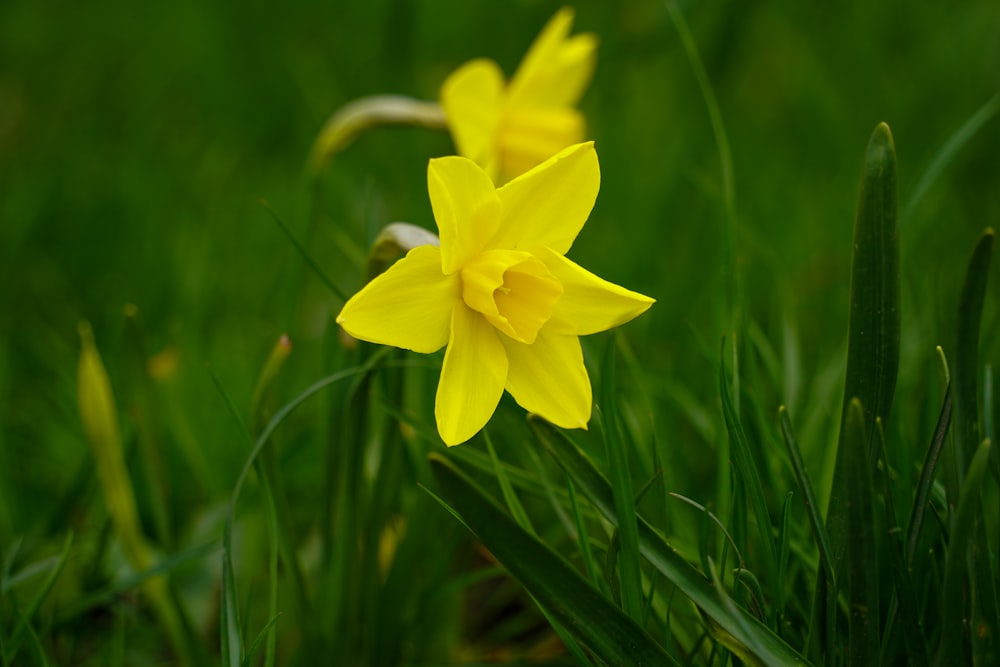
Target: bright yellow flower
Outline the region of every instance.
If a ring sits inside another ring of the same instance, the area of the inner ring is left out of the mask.
[[[526,171],[566,147],[584,140],[584,117],[575,107],[590,81],[594,69],[597,38],[589,33],[568,37],[574,14],[570,8],[562,8],[548,23],[530,48],[509,85],[505,86],[504,77],[496,62],[484,59],[473,60],[455,71],[443,84],[440,96],[447,122],[459,153],[481,165],[495,182],[504,182]]]
[[[505,388],[523,408],[565,428],[586,428],[591,413],[592,393],[578,337],[609,329],[628,321],[647,310],[654,300],[599,278],[564,257],[588,217],[600,187],[600,171],[593,142],[571,146],[497,190],[486,173],[469,159],[455,156],[430,160],[428,171],[429,196],[440,235],[440,246],[418,246],[347,301],[336,321],[355,338],[429,354],[447,345],[436,397],[435,413],[440,436],[449,446],[467,441],[488,422]]]

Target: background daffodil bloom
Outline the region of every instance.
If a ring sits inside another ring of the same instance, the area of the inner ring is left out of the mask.
[[[469,159],[455,156],[431,160],[428,169],[429,196],[440,235],[440,246],[425,245],[414,249],[347,301],[336,321],[355,338],[429,354],[447,345],[436,397],[435,415],[439,432],[446,445],[457,445],[473,437],[490,419],[505,388],[523,408],[565,428],[586,428],[591,412],[592,394],[578,336],[601,332],[630,320],[647,310],[654,300],[601,279],[564,257],[584,224],[594,204],[600,185],[599,163],[592,142],[571,146],[497,190],[486,172]]]
[[[479,59],[469,62],[451,74],[442,86],[440,96],[447,123],[459,153],[482,166],[494,181],[504,182],[524,172],[566,147],[584,140],[584,117],[575,107],[590,81],[594,69],[597,40],[595,35],[587,33],[569,37],[574,15],[571,8],[562,8],[548,23],[530,48],[508,86],[498,65],[491,60]]]

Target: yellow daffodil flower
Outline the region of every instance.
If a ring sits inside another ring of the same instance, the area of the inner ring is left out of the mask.
[[[447,345],[436,397],[435,415],[439,432],[446,445],[457,445],[469,439],[487,423],[506,388],[521,407],[565,428],[586,428],[591,414],[592,392],[578,336],[601,332],[630,320],[647,310],[654,300],[596,277],[564,256],[589,216],[599,190],[600,170],[593,142],[573,145],[498,189],[484,170],[467,158],[454,156],[431,160],[428,169],[429,196],[440,235],[440,245],[419,245],[347,301],[336,321],[355,338],[429,354]]]
[[[440,97],[446,120],[459,153],[480,165],[494,181],[504,182],[524,172],[566,147],[584,140],[584,117],[575,107],[590,81],[594,69],[597,38],[589,33],[568,37],[574,15],[570,8],[562,8],[548,23],[530,48],[508,86],[498,65],[490,59],[474,59],[451,74],[442,86]]]

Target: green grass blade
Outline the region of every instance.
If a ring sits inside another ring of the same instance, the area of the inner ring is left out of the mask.
[[[881,652],[881,664],[891,664],[892,660],[885,653],[893,639],[892,630],[897,609],[902,619],[903,639],[908,665],[917,667],[929,664],[929,656],[918,613],[919,605],[914,585],[913,572],[908,569],[906,562],[905,547],[894,504],[888,461],[883,441],[878,449],[881,453],[879,467],[883,502],[886,517],[885,532],[887,540],[886,551],[895,589],[895,593],[884,628]],[[883,436],[880,420],[877,432],[881,440]]]
[[[873,493],[871,471],[868,461],[868,435],[865,429],[865,415],[860,400],[854,399],[850,403],[841,444],[845,450],[843,459],[847,465],[844,471],[845,488],[842,498],[845,505],[845,539],[849,538],[846,550],[849,646],[848,665],[876,665],[879,659],[878,564],[875,549],[875,533],[873,515]]]
[[[709,580],[699,572],[663,539],[642,517],[637,515],[637,523],[640,551],[647,560],[710,618],[713,624],[713,631],[721,630],[731,636],[731,641],[740,643],[741,649],[758,656],[764,663],[771,665],[788,665],[807,664],[806,660],[771,630],[740,608],[730,607],[722,601]],[[540,442],[566,471],[599,512],[613,525],[617,519],[611,487],[607,480],[580,449],[560,430],[538,417],[529,416],[529,422]]]
[[[80,599],[67,609],[59,614],[56,621],[56,625],[64,624],[98,607],[106,604],[125,592],[138,587],[147,580],[157,576],[165,574],[183,565],[213,555],[220,547],[220,543],[217,539],[207,543],[197,545],[176,553],[159,561],[154,567],[125,578]]]
[[[941,619],[941,637],[937,659],[938,665],[959,664],[972,664],[964,651],[968,643],[968,625],[969,611],[965,597],[969,556],[975,521],[981,507],[980,494],[990,453],[991,446],[989,440],[984,440],[978,448],[968,468],[968,473],[961,489],[957,507],[952,519],[942,588]]]
[[[483,433],[489,455],[494,465],[494,474],[500,487],[503,497],[508,509],[519,525],[532,534],[536,534],[533,526],[514,490],[509,478],[506,474],[505,469],[501,466],[488,431],[484,429]]]
[[[979,375],[978,358],[980,327],[994,243],[994,231],[988,228],[983,233],[978,241],[972,254],[959,300],[957,323],[956,345],[952,378],[954,389],[954,462],[956,469],[958,486],[962,486],[969,454],[980,442],[980,411],[978,405],[977,382]],[[952,487],[950,500],[954,502],[956,489]]]
[[[13,661],[17,654],[21,640],[21,635],[30,628],[31,620],[54,586],[56,581],[62,572],[68,560],[74,536],[70,531],[67,535],[57,561],[50,571],[46,578],[23,612],[19,613],[20,617],[8,641],[5,645],[5,649],[11,651],[11,655],[4,655],[5,661]]]
[[[618,390],[616,378],[615,345],[613,338],[606,351],[602,371],[602,391],[603,431],[608,460],[620,542],[619,565],[623,608],[630,617],[637,621],[642,617],[643,600],[634,490],[625,438],[623,437],[618,410]]]
[[[911,566],[917,546],[927,509],[941,452],[943,448],[951,419],[952,409],[951,389],[950,384],[945,390],[945,396],[931,442],[928,448],[918,481],[914,502],[907,528],[906,541],[906,559],[907,567]]]
[[[759,544],[762,551],[763,569],[767,573],[772,602],[780,597],[779,584],[776,577],[777,559],[773,534],[773,529],[759,473],[740,419],[735,410],[726,377],[723,341],[723,353],[720,368],[719,384],[725,421],[732,445],[731,451],[735,470],[744,482],[757,523]],[[773,624],[773,609],[768,614],[768,620]]]
[[[836,578],[833,568],[833,556],[827,532],[815,496],[812,485],[805,467],[787,410],[783,406],[778,409],[782,434],[786,445],[799,490],[802,495],[819,553],[821,566],[828,582],[836,589]]]
[[[572,479],[567,478],[567,488],[569,493],[571,509],[576,529],[576,539],[585,568],[592,584],[599,586],[599,579],[594,557],[589,542],[589,535],[584,518],[580,510],[578,499]]]
[[[604,661],[613,665],[678,665],[638,624],[615,607],[559,556],[522,528],[487,496],[485,492],[442,456],[431,454],[431,465],[444,497],[491,553],[560,624]]]
[[[780,527],[778,535],[778,558],[776,578],[777,582],[785,582],[787,575],[787,567],[789,560],[789,553],[791,538],[791,506],[793,494],[790,490],[786,495],[782,507]],[[780,619],[784,616],[787,591],[785,585],[778,588],[780,596],[774,604],[776,612],[776,617]]]
[[[910,219],[927,192],[954,157],[988,121],[1000,111],[1000,93],[997,93],[973,114],[945,143],[936,154],[910,195],[910,199],[903,212],[902,219],[904,223]]]
[[[328,277],[319,264],[313,257],[276,213],[264,199],[260,199],[259,203],[270,215],[273,220],[278,226],[305,262],[327,288],[345,304],[349,297]]]

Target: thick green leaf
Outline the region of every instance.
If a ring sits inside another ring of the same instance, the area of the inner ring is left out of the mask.
[[[953,487],[949,489],[951,503],[956,499],[954,483],[961,487],[968,463],[968,455],[980,442],[979,428],[980,416],[977,397],[978,359],[980,326],[994,242],[994,233],[992,229],[986,229],[978,241],[971,257],[959,300],[955,356],[952,381],[954,388],[954,455],[955,475],[952,479]]]
[[[637,515],[637,523],[640,553],[662,574],[703,611],[710,621],[714,636],[739,655],[753,655],[767,665],[798,665],[809,664],[802,656],[766,626],[727,599],[720,598],[712,583],[669,545],[641,515]],[[529,422],[541,443],[559,463],[600,513],[613,525],[617,519],[610,484],[589,459],[562,431],[540,418],[529,415]]]
[[[870,493],[870,477],[879,453],[871,445],[876,419],[886,423],[893,397],[898,371],[900,337],[898,212],[896,160],[893,139],[888,126],[882,122],[875,129],[868,143],[862,172],[854,231],[849,315],[847,368],[839,438],[827,516],[827,530],[833,557],[834,572],[841,580],[846,552],[856,547],[856,537],[849,528],[847,516],[851,499],[846,496],[854,481],[845,479],[851,470],[859,470],[862,462],[867,466]],[[859,448],[848,443],[848,420],[855,398],[863,411],[861,422],[850,437],[863,433],[867,439]],[[817,596],[815,604],[827,604]],[[848,460],[852,456],[860,457],[860,461]],[[819,587],[827,586],[824,580]]]
[[[865,430],[865,416],[861,402],[854,398],[849,406],[841,444],[845,449],[843,460],[849,465],[844,471],[845,490],[842,496],[845,504],[847,534],[852,539],[846,549],[849,645],[849,665],[876,665],[879,659],[878,564],[875,549],[875,532],[873,516],[873,493],[871,473],[867,455],[869,437]]]
[[[623,613],[547,546],[522,528],[472,481],[443,456],[431,454],[431,465],[445,498],[467,526],[492,554],[561,625],[609,665],[659,665],[678,664],[634,621]]]
[[[888,126],[882,123],[875,129],[868,144],[862,177],[854,233],[854,251],[852,261],[847,370],[843,409],[843,418],[847,416],[852,399],[857,398],[863,407],[865,432],[871,440],[876,417],[886,423],[892,401],[897,377],[900,339],[898,218],[896,159],[892,136]]]

